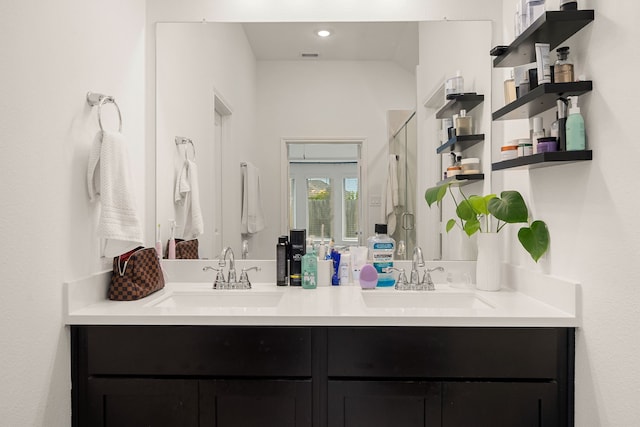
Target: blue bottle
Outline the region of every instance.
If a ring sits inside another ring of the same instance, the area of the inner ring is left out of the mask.
[[[369,258],[372,264],[378,273],[378,287],[389,287],[395,285],[395,280],[392,272],[385,272],[385,269],[393,267],[395,248],[395,240],[387,235],[387,224],[375,224],[375,231],[376,234],[368,239]]]

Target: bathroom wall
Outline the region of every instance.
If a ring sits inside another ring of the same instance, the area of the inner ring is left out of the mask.
[[[70,371],[69,340],[63,317],[63,282],[102,270],[98,239],[94,236],[98,209],[89,203],[85,176],[89,150],[98,127],[95,112],[85,102],[86,91],[99,91],[115,96],[122,111],[124,135],[129,143],[129,151],[134,164],[135,192],[144,219],[144,193],[154,189],[145,185],[144,78],[145,0],[85,1],[52,1],[0,2],[0,49],[2,56],[0,95],[0,230],[4,243],[0,248],[0,411],[0,424],[7,426],[32,426],[65,427],[70,425]],[[115,110],[108,106],[104,108],[105,125],[114,128]]]
[[[418,159],[424,167],[418,168],[418,202],[417,209],[418,245],[422,247],[427,259],[464,260],[475,260],[477,255],[475,237],[470,239],[457,227],[448,233],[433,226],[440,219],[440,210],[435,206],[429,208],[424,199],[424,191],[441,180],[442,156],[436,154],[437,147],[441,145],[440,133],[442,121],[435,118],[436,111],[445,103],[444,96],[436,109],[423,106],[441,84],[459,70],[464,79],[464,90],[485,95],[484,101],[467,114],[473,117],[475,133],[485,133],[485,141],[465,151],[463,156],[480,158],[485,180],[464,187],[465,195],[488,193],[491,187],[491,110],[491,61],[487,52],[491,49],[492,31],[500,25],[487,21],[456,21],[422,22],[419,27],[420,37],[419,50],[420,64],[417,78],[418,118]],[[448,196],[441,204],[443,223],[455,216],[455,205]],[[442,232],[442,246],[438,236]]]
[[[103,269],[94,232],[96,210],[87,201],[84,177],[87,154],[97,126],[94,113],[86,105],[83,94],[90,89],[115,95],[123,111],[125,135],[131,143],[132,160],[137,161],[138,194],[146,196],[147,242],[153,241],[155,199],[154,168],[143,166],[155,164],[154,112],[144,106],[154,106],[154,25],[145,25],[145,0],[115,0],[110,2],[61,0],[52,2],[30,0],[0,3],[0,49],[3,53],[2,84],[0,88],[0,172],[0,232],[4,239],[0,254],[0,320],[3,326],[0,331],[0,418],[5,425],[61,427],[70,425],[69,341],[63,325],[62,283]],[[583,111],[594,159],[589,163],[525,172],[494,173],[494,185],[524,190],[536,215],[549,223],[552,237],[551,253],[539,266],[521,255],[512,261],[582,282],[583,327],[577,333],[576,426],[634,426],[640,416],[637,398],[640,317],[638,311],[640,272],[635,264],[640,257],[640,234],[635,226],[635,212],[639,210],[631,160],[640,154],[632,124],[640,112],[628,84],[621,79],[640,67],[639,49],[640,27],[636,25],[640,5],[634,1],[580,0],[581,8],[596,8],[596,21],[574,38],[586,75],[594,80],[594,91],[585,97]],[[400,8],[397,2],[314,0],[303,2],[257,2],[249,0],[197,0],[177,2],[154,0],[147,4],[146,22],[218,20],[367,20],[496,19],[504,13],[505,29],[511,25],[514,6],[512,0],[444,1],[405,0]],[[495,45],[511,41],[494,31]],[[515,245],[511,253],[522,254]]]
[[[632,77],[640,66],[640,27],[636,24],[640,12],[640,3],[630,0],[613,2],[600,0],[578,0],[579,8],[595,10],[595,20],[568,41],[577,75],[583,74],[593,81],[594,91],[580,98],[581,111],[585,119],[588,145],[593,151],[593,161],[528,171],[494,173],[494,192],[504,188],[516,188],[523,192],[531,204],[534,216],[547,221],[551,236],[551,251],[537,266],[515,241],[514,232],[510,237],[509,261],[527,268],[577,280],[581,285],[583,327],[578,330],[576,344],[576,426],[585,427],[628,426],[637,425],[640,414],[637,398],[639,393],[640,371],[638,367],[640,318],[638,306],[640,299],[640,270],[637,266],[640,255],[640,233],[636,224],[636,213],[640,208],[633,162],[640,154],[640,148],[634,125],[640,111],[634,96],[638,91]],[[505,25],[503,38],[495,44],[508,44],[513,38],[512,24],[515,2],[505,0],[503,9]],[[503,100],[501,91],[494,94],[495,104]],[[557,10],[557,0],[551,0],[549,7]],[[551,119],[545,117],[544,126],[548,129]],[[499,73],[499,89],[504,77]],[[494,146],[503,142],[494,139]],[[550,56],[555,60],[555,51]]]

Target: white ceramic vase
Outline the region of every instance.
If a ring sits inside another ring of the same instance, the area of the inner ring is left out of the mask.
[[[496,291],[500,290],[501,284],[502,250],[502,242],[498,233],[477,233],[478,252],[476,268],[476,289],[486,291]]]

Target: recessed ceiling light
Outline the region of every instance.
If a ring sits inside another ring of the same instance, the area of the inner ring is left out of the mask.
[[[318,30],[316,34],[320,37],[327,37],[331,35],[331,32],[328,30]]]

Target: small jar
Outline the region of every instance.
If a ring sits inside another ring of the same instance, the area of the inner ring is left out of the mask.
[[[501,157],[503,161],[508,160],[514,159],[518,157],[518,146],[516,145],[505,145],[501,147]]]
[[[477,174],[481,173],[480,170],[480,158],[467,158],[461,160],[461,166],[463,174]]]
[[[526,155],[531,155],[533,151],[533,146],[530,140],[528,139],[519,139],[518,142],[517,151],[518,157],[522,157]]]
[[[461,166],[451,166],[447,168],[447,173],[446,177],[449,178],[453,177],[462,173]]]
[[[537,151],[538,153],[547,152],[553,152],[558,151],[558,142],[556,137],[544,137],[538,139]]]

